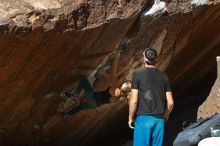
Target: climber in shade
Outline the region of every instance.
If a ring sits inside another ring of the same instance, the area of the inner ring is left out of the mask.
[[[129,106],[129,117],[128,124],[130,128],[134,128],[134,146],[162,146],[163,140],[164,130],[164,126],[165,120],[168,120],[170,112],[172,111],[174,103],[168,77],[163,73],[155,67],[157,55],[157,51],[151,48],[147,48],[143,53],[144,57],[144,61],[145,67],[138,70],[133,73],[132,82],[132,89],[131,93],[132,93]],[[136,114],[136,119],[134,118]]]
[[[131,89],[131,81],[127,80],[122,81],[124,80],[118,78],[118,75],[116,71],[117,69],[118,60],[120,56],[120,52],[118,50],[115,54],[115,57],[111,66],[109,73],[108,74],[104,68],[100,68],[98,71],[100,75],[104,77],[109,83],[109,87],[104,91],[99,92],[95,92],[87,77],[86,76],[82,76],[79,82],[79,83],[74,91],[74,94],[76,98],[78,97],[82,90],[83,92],[84,90],[84,97],[85,101],[75,108],[71,110],[71,111],[67,113],[71,115],[78,112],[83,109],[90,109],[95,108],[104,104],[109,103],[109,99],[112,97],[127,97]]]

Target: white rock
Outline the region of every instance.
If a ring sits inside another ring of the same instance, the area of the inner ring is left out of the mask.
[[[220,137],[211,137],[209,138],[203,139],[203,140],[199,142],[198,146],[220,146]]]
[[[150,10],[144,13],[144,16],[153,15],[160,12],[165,12],[166,10],[166,6],[165,2],[161,2],[160,0],[155,0],[154,3],[154,4]]]
[[[192,0],[191,4],[194,5],[198,6],[203,5],[204,5],[208,4],[208,0]]]

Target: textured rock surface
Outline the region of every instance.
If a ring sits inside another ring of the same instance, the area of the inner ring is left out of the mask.
[[[57,107],[62,100],[59,94],[64,88],[68,88],[78,80],[80,74],[92,75],[105,58],[117,49],[122,49],[118,70],[129,77],[133,69],[142,65],[142,52],[148,46],[156,48],[159,53],[158,66],[170,76],[177,103],[176,115],[185,116],[186,111],[192,115],[191,109],[184,109],[190,105],[194,107],[195,95],[186,95],[193,88],[200,93],[200,86],[207,90],[207,81],[211,81],[208,76],[215,66],[215,56],[220,53],[220,5],[218,0],[209,2],[206,6],[192,7],[189,0],[181,1],[171,0],[167,2],[167,13],[144,17],[141,13],[151,8],[151,1],[141,0],[122,0],[122,8],[118,7],[117,1],[113,0],[106,1],[102,0],[91,1],[87,0],[1,0],[0,5],[0,124],[0,145],[47,145],[63,145],[91,145],[95,143],[99,145],[114,145],[113,139],[121,138],[123,129],[127,124],[127,105],[120,101],[103,106],[95,110],[86,110],[82,111],[70,119],[61,119],[57,113]],[[169,134],[176,128],[170,127]],[[98,84],[96,90],[102,90]]]
[[[208,117],[218,112],[220,112],[220,78],[219,80],[220,74],[220,57],[217,57],[217,67],[218,71],[217,78],[213,87],[212,88],[212,89],[208,97],[204,103],[199,107],[198,114],[198,118],[202,117],[205,118],[203,117]]]

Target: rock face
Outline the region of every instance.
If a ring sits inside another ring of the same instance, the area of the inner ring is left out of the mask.
[[[116,146],[115,139],[121,139],[127,126],[127,106],[125,102],[118,101],[93,110],[84,110],[69,119],[62,119],[57,113],[57,107],[63,99],[59,96],[62,90],[71,88],[76,82],[81,74],[93,76],[97,69],[101,65],[119,48],[121,52],[118,69],[122,76],[130,77],[133,70],[141,66],[143,61],[142,52],[147,47],[154,47],[159,52],[158,67],[170,76],[173,89],[175,93],[176,106],[175,119],[180,115],[184,118],[185,111],[192,114],[191,109],[184,109],[189,104],[195,107],[193,101],[198,98],[188,94],[192,88],[200,93],[200,87],[207,89],[207,81],[210,81],[210,74],[215,66],[215,61],[211,58],[215,58],[216,54],[220,54],[220,4],[218,0],[209,1],[206,5],[192,6],[190,0],[181,1],[171,0],[167,1],[167,13],[161,13],[151,16],[143,16],[144,12],[149,10],[153,3],[149,0],[111,0],[107,1],[101,0],[0,0],[0,138],[0,146],[24,145],[31,146],[46,145],[60,146],[71,145],[78,146],[103,145]],[[95,90],[103,90],[101,82],[96,83]]]
[[[199,107],[198,114],[198,118],[203,117],[208,117],[218,112],[220,112],[220,78],[219,80],[220,74],[220,57],[218,57],[216,58],[217,62],[217,67],[218,71],[217,78],[213,87],[212,88],[212,89],[208,97],[204,103]]]

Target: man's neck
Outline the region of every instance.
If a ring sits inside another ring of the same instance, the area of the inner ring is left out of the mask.
[[[155,65],[151,65],[145,64],[145,67],[148,68],[156,68],[156,66]]]

